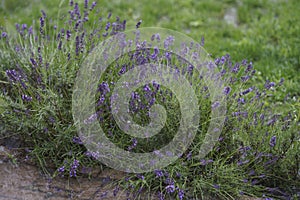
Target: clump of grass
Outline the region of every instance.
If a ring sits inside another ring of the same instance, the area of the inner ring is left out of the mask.
[[[227,116],[223,130],[218,142],[210,153],[201,160],[196,157],[199,151],[210,120],[210,113],[215,105],[208,99],[209,91],[195,70],[184,61],[171,56],[167,51],[154,51],[143,47],[140,51],[127,54],[110,65],[105,74],[99,81],[99,92],[95,99],[97,110],[96,117],[112,142],[131,152],[146,152],[153,151],[168,143],[173,137],[178,127],[180,116],[178,100],[171,90],[155,82],[131,92],[130,111],[135,123],[145,126],[149,123],[149,108],[157,103],[166,107],[168,119],[159,136],[148,139],[130,137],[117,127],[111,113],[109,98],[114,88],[114,83],[134,66],[152,61],[167,62],[177,74],[184,74],[194,87],[198,89],[197,94],[201,108],[201,118],[197,135],[189,149],[174,163],[163,169],[158,169],[150,173],[138,174],[130,174],[122,180],[116,188],[115,193],[122,187],[130,191],[137,198],[144,189],[157,193],[160,199],[171,197],[181,199],[206,198],[206,195],[230,199],[243,195],[272,197],[297,198],[299,186],[299,114],[288,110],[278,112],[268,105],[269,96],[275,95],[284,80],[276,82],[266,81],[263,88],[254,85],[251,79],[256,74],[252,63],[246,60],[233,64],[229,55],[216,59],[214,64],[219,69],[219,78],[230,81],[223,90],[227,100]],[[126,21],[121,21],[118,17],[113,21],[110,14],[105,18],[100,17],[94,2],[89,5],[86,0],[82,7],[70,0],[69,17],[53,22],[43,11],[37,29],[26,24],[16,25],[18,37],[13,37],[4,31],[1,34],[1,89],[2,113],[0,119],[5,125],[3,133],[14,133],[21,136],[30,154],[41,168],[48,174],[75,177],[85,172],[87,168],[98,166],[105,167],[96,161],[97,152],[88,152],[77,134],[71,111],[72,91],[76,75],[84,59],[100,41],[111,35],[125,30]]]

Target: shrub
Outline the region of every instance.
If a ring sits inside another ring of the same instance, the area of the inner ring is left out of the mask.
[[[224,198],[234,198],[241,195],[281,197],[290,198],[299,188],[299,116],[291,111],[274,112],[273,104],[269,99],[269,95],[276,95],[277,90],[283,83],[283,79],[275,83],[267,80],[263,88],[258,88],[252,81],[255,71],[252,63],[246,60],[232,64],[229,54],[217,59],[212,64],[218,68],[217,77],[229,81],[224,89],[227,102],[227,115],[222,133],[217,144],[207,156],[200,160],[196,157],[203,141],[203,135],[207,130],[210,119],[211,109],[218,105],[209,100],[209,90],[195,69],[184,60],[180,59],[166,50],[160,51],[142,47],[139,51],[131,52],[118,59],[110,65],[105,74],[99,81],[99,92],[95,98],[95,103],[98,111],[95,116],[107,134],[108,138],[120,147],[133,152],[144,152],[153,151],[168,143],[174,136],[174,132],[178,129],[180,116],[179,102],[171,90],[155,82],[144,86],[132,92],[130,102],[130,111],[135,123],[145,126],[149,123],[149,108],[157,102],[166,108],[168,117],[164,127],[158,136],[148,139],[133,138],[123,133],[117,126],[112,116],[109,99],[114,88],[114,83],[135,66],[152,61],[168,63],[174,72],[185,76],[196,89],[201,112],[201,119],[196,137],[189,149],[174,163],[165,168],[142,174],[130,174],[118,183],[116,190],[121,186],[138,196],[142,190],[148,189],[157,192],[160,198],[175,197],[179,199],[203,198],[207,194],[214,195]],[[84,60],[94,48],[107,37],[125,30],[126,22],[117,17],[115,21],[111,19],[111,14],[104,18],[100,17],[94,2],[89,6],[86,0],[82,8],[76,3],[70,0],[69,18],[63,18],[58,21],[51,21],[43,11],[37,28],[24,24],[16,24],[17,38],[3,31],[1,37],[1,90],[0,100],[2,105],[0,119],[5,126],[0,134],[16,134],[21,137],[27,150],[40,167],[48,174],[75,177],[85,172],[88,167],[105,167],[98,162],[96,152],[88,152],[78,135],[72,116],[72,95],[74,83],[77,73]]]

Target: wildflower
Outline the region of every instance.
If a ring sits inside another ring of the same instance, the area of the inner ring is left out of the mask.
[[[250,76],[248,75],[244,76],[242,76],[241,79],[243,82],[247,82],[249,80]]]
[[[238,98],[237,102],[240,104],[245,104],[245,99],[243,98]]]
[[[161,191],[159,192],[158,193],[159,200],[164,200],[164,196],[162,192]]]
[[[43,11],[45,10],[41,10],[41,12],[43,16],[44,19],[47,17],[45,12]]]
[[[13,70],[6,70],[6,74],[10,81],[12,82],[16,82],[20,80],[21,78],[20,72],[19,74],[16,70],[12,69]]]
[[[88,0],[85,0],[84,3],[84,8],[87,9],[88,7]]]
[[[223,55],[220,60],[219,64],[223,65],[225,63],[226,59]]]
[[[142,22],[142,20],[138,20],[140,21],[136,24],[136,28],[139,28]]]
[[[221,61],[220,58],[216,58],[214,62],[215,62],[215,63],[217,66],[220,62]]]
[[[45,21],[43,17],[40,17],[40,27],[43,28],[44,26]]]
[[[213,184],[213,187],[216,189],[220,189],[220,185],[216,184]]]
[[[232,73],[238,73],[238,72],[240,68],[240,64],[238,63],[236,63],[232,70]]]
[[[180,200],[182,200],[184,197],[184,190],[180,189],[178,189],[178,196]]]
[[[226,86],[223,91],[225,95],[228,95],[230,93],[231,89],[230,87]]]
[[[20,30],[20,26],[17,22],[15,25],[17,31],[19,32]]]
[[[71,36],[71,31],[69,30],[67,30],[66,34],[66,38],[69,42],[69,40]]]
[[[112,13],[110,11],[107,17],[108,20],[112,15]]]
[[[27,29],[27,24],[22,24],[22,30],[25,31],[23,30]]]
[[[7,37],[7,33],[6,32],[2,32],[1,36],[2,38],[6,38]]]
[[[74,160],[71,166],[70,171],[70,177],[76,177],[76,171],[79,166],[79,161],[75,159]]]
[[[238,163],[238,167],[239,166],[246,164],[250,161],[248,160],[244,160],[246,161],[238,161],[237,165]]]
[[[267,80],[264,86],[265,88],[269,90],[270,88],[275,86],[275,83],[273,82],[269,82],[271,81]]]
[[[271,147],[274,147],[276,144],[276,136],[272,136],[269,143]]]
[[[113,191],[113,195],[116,196],[117,196],[118,193],[120,188],[118,187],[120,186],[116,186],[114,190]]]
[[[63,166],[59,168],[58,171],[59,172],[62,177],[65,170],[65,166]]]
[[[90,10],[90,11],[93,10],[96,5],[96,2],[95,1],[93,2],[92,3]]]
[[[27,95],[22,94],[24,95],[22,95],[22,100],[25,101],[29,102],[32,101],[32,97],[31,97]]]
[[[200,45],[203,46],[204,46],[205,40],[204,41],[204,36],[201,37],[201,41]]]
[[[32,35],[33,33],[33,27],[31,25],[28,30],[28,35]]]
[[[278,84],[279,86],[283,85],[283,83],[285,79],[283,78],[281,78],[279,83]]]
[[[158,177],[162,177],[164,175],[162,170],[154,170],[154,172],[157,178]]]
[[[154,61],[157,57],[159,53],[159,49],[156,47],[154,47],[154,52],[151,56],[151,57]]]
[[[98,159],[99,157],[99,152],[98,151],[94,152],[87,151],[85,154],[87,157],[90,157],[94,159]]]
[[[214,161],[210,159],[208,160],[203,159],[200,161],[201,165],[205,165],[204,166],[208,164],[213,162]]]
[[[173,36],[169,36],[165,39],[164,44],[164,48],[167,49],[168,49],[169,46],[172,45],[173,41],[174,43],[175,38]]]
[[[250,62],[245,71],[246,73],[250,72],[253,68],[252,62]]]
[[[76,36],[76,42],[75,43],[76,47],[75,52],[77,57],[79,54],[79,50],[80,46],[78,45],[80,45],[79,36]]]
[[[137,139],[135,138],[133,138],[132,141],[132,145],[128,147],[128,149],[129,151],[136,147],[137,143]]]
[[[171,185],[166,186],[166,188],[165,188],[167,193],[171,193],[175,192],[175,187],[172,183]]]
[[[78,137],[74,136],[72,140],[74,143],[79,144],[83,144],[80,138],[81,137]]]
[[[145,178],[143,175],[139,174],[135,175],[138,176],[136,177],[142,180],[146,179]]]
[[[109,22],[108,21],[105,27],[106,32],[110,27],[111,23]]]

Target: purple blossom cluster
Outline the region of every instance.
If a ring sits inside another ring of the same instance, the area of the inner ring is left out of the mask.
[[[220,193],[223,188],[222,177],[232,176],[241,194],[247,193],[247,188],[259,187],[263,184],[268,185],[269,192],[279,192],[272,187],[270,179],[275,168],[280,168],[281,161],[290,154],[289,147],[293,146],[299,135],[294,134],[285,142],[282,135],[295,128],[292,123],[294,119],[292,114],[278,114],[265,104],[269,103],[267,98],[283,84],[284,78],[275,83],[268,80],[264,83],[262,88],[254,85],[252,79],[256,72],[251,61],[244,60],[236,63],[232,62],[228,54],[209,62],[209,68],[217,67],[219,71],[216,77],[224,79],[228,83],[221,91],[228,103],[228,107],[224,130],[211,154],[201,160],[193,158],[201,145],[202,130],[197,133],[196,141],[174,165],[167,169],[156,169],[153,173],[136,175],[137,184],[145,184],[149,179],[159,186],[158,197],[163,200],[166,196],[177,196],[178,199],[191,198],[189,189],[194,187],[194,179],[209,183],[209,189]],[[55,139],[58,145],[62,143],[57,136],[57,132],[70,129],[71,122],[68,104],[57,105],[61,102],[67,102],[72,93],[72,83],[74,75],[68,74],[72,67],[77,68],[82,58],[90,52],[100,40],[126,29],[126,20],[121,20],[118,16],[114,21],[110,12],[105,19],[101,17],[95,20],[95,29],[86,29],[97,2],[85,0],[82,8],[75,1],[70,0],[71,9],[65,26],[60,29],[58,25],[52,24],[43,10],[39,21],[39,31],[35,33],[32,27],[26,24],[16,24],[16,30],[24,40],[34,39],[39,46],[33,47],[28,46],[28,52],[20,45],[10,46],[16,55],[27,55],[25,61],[26,70],[16,67],[5,71],[6,78],[10,84],[5,90],[6,94],[17,92],[17,98],[22,100],[22,106],[26,106],[26,117],[30,118],[30,113],[38,110],[44,102],[48,110],[42,115],[39,127],[33,127],[26,129],[34,134],[38,128],[50,138]],[[98,119],[102,123],[112,139],[118,138],[117,130],[112,117],[109,113],[111,108],[108,104],[112,92],[117,79],[136,66],[148,63],[165,61],[170,64],[170,71],[177,77],[182,74],[186,76],[193,86],[199,86],[199,98],[209,99],[209,90],[206,84],[202,84],[202,74],[195,78],[196,70],[194,65],[184,63],[178,57],[187,55],[191,49],[183,44],[179,56],[169,51],[176,38],[169,36],[163,41],[158,33],[151,36],[150,41],[160,43],[161,47],[155,46],[151,49],[146,41],[135,41],[137,50],[129,53],[124,57],[130,61],[126,63],[121,59],[117,60],[108,71],[108,80],[101,81],[98,86],[96,104],[98,110],[84,121],[87,126]],[[163,103],[167,108],[169,118],[172,108],[176,116],[178,108],[175,94],[157,82],[153,81],[130,93],[129,110],[134,119],[144,126],[149,120],[149,110],[155,103]],[[200,104],[204,116],[198,129],[206,130],[211,109],[216,109],[221,105],[221,101]],[[61,166],[57,170],[59,174],[69,173],[69,177],[76,177],[80,166],[84,167],[82,162],[79,158],[73,160],[69,167]],[[125,137],[124,141],[131,141],[127,151],[136,151],[140,148],[149,144],[150,138],[144,141]],[[72,135],[66,139],[73,152],[81,148],[83,143],[80,138]],[[172,117],[160,135],[166,135],[173,130],[177,123],[176,118]],[[96,161],[99,157],[99,152],[86,151],[82,160]],[[50,60],[46,46],[51,38],[56,52]],[[1,32],[1,39],[9,40],[8,32]],[[152,141],[155,145],[167,139],[163,137]],[[234,171],[229,167],[234,167],[238,177],[225,174]],[[13,113],[21,114],[20,108],[13,108]],[[65,61],[56,63],[59,67],[52,65],[55,59]],[[116,187],[113,193],[115,197],[119,191],[120,187]],[[136,25],[137,31],[142,24],[141,19]],[[192,57],[196,60],[200,55],[193,53]],[[120,48],[130,44],[123,41]],[[204,38],[202,38],[200,47],[204,45]],[[38,139],[40,135],[29,136]],[[66,153],[67,156],[74,156],[73,153]],[[140,192],[144,185],[138,185]],[[53,32],[54,37],[46,34]],[[177,63],[171,62],[177,57]],[[58,149],[66,149],[63,145]],[[158,148],[152,150],[159,153]],[[133,179],[127,182],[133,183]]]
[[[70,172],[69,173],[70,177],[76,177],[77,176],[76,172],[77,174],[77,170],[79,166],[79,160],[74,159],[74,160],[70,167]]]

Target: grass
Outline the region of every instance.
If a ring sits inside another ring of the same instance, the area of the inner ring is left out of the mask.
[[[229,100],[228,112],[233,114],[242,111],[247,111],[247,117],[239,117],[229,116],[220,141],[208,156],[200,162],[191,155],[198,150],[198,146],[203,138],[197,138],[188,152],[174,163],[164,169],[161,176],[157,172],[140,175],[130,174],[120,184],[134,193],[140,189],[147,188],[179,199],[184,191],[186,198],[202,198],[206,192],[224,199],[232,199],[243,194],[251,196],[267,196],[277,198],[289,197],[298,198],[296,190],[300,187],[299,176],[299,131],[300,103],[299,99],[300,83],[299,73],[300,69],[299,45],[300,17],[297,13],[300,6],[299,1],[264,0],[256,1],[247,0],[243,1],[228,0],[224,1],[173,1],[120,1],[114,0],[109,2],[98,2],[98,7],[105,23],[109,21],[113,22],[115,15],[127,20],[127,29],[134,28],[138,21],[142,20],[142,27],[155,26],[168,28],[184,33],[200,42],[203,36],[205,40],[205,48],[215,59],[229,53],[231,59],[227,58],[225,64],[217,65],[221,69],[231,70],[229,62],[239,62],[245,59],[253,62],[256,72],[247,83],[240,82],[230,85],[232,92],[241,92],[254,85],[256,91],[262,91],[261,99],[252,103],[248,103],[253,96],[251,93],[245,97],[246,105],[236,103],[237,98],[230,95]],[[52,37],[58,33],[53,30],[53,24],[62,25],[63,20],[57,18],[66,15],[69,8],[68,1],[37,1],[25,3],[19,0],[10,1],[4,0],[0,9],[0,27],[16,41],[9,43],[1,42],[0,85],[4,87],[0,99],[1,120],[6,124],[1,130],[1,135],[14,131],[21,136],[30,150],[33,158],[46,173],[75,176],[79,162],[81,167],[105,167],[90,156],[86,156],[86,149],[76,139],[76,130],[71,114],[71,97],[75,74],[93,42],[87,40],[83,52],[74,55],[77,43],[63,42],[64,51],[57,50],[58,46],[57,42],[49,42],[43,37],[37,41],[22,38],[15,31],[15,23],[24,24],[32,24],[39,31],[40,24],[39,17],[41,8],[47,12],[46,26],[43,30]],[[119,141],[119,146],[126,147],[132,145],[137,152],[153,147],[149,141],[138,140],[136,147],[133,138],[125,137],[121,130],[111,126],[114,122],[109,114],[109,108],[106,104],[99,108],[105,110],[105,120],[101,122],[105,130],[117,133],[112,140]],[[25,89],[19,84],[8,85],[6,71],[17,64],[21,64],[21,68],[30,74],[29,89]],[[41,67],[40,71],[34,71],[30,68],[29,51],[34,51],[36,60],[40,56],[51,63],[50,72]],[[233,7],[237,8],[238,27],[227,24],[223,18],[228,9]],[[142,110],[142,114],[133,115],[138,124],[148,123],[149,119]],[[171,122],[179,122],[171,108],[169,115],[171,121],[167,121],[166,132],[172,130]],[[40,95],[41,101],[26,101],[19,96],[25,93],[30,96]],[[176,107],[178,102],[166,94],[167,100],[165,106]],[[24,54],[16,54],[13,46],[15,42],[25,48]],[[90,23],[97,16],[93,14],[86,24],[88,32],[97,26]],[[105,77],[112,81],[119,77],[112,67],[112,73]],[[264,88],[267,79],[277,84],[269,90]],[[164,145],[168,137],[152,141],[155,145]],[[72,32],[70,41],[74,41],[83,32]],[[204,115],[209,116],[210,101],[203,108]],[[39,83],[39,74],[45,79],[45,89]],[[209,117],[200,122],[204,131]],[[114,14],[112,19],[104,19],[110,11]],[[281,78],[285,79],[284,85],[279,87],[278,83]],[[235,75],[238,79],[245,74],[241,71]],[[155,97],[162,105],[164,101],[160,96]],[[258,120],[258,125],[253,125],[252,119]],[[271,142],[274,137],[277,143],[273,146]],[[66,29],[73,30],[71,26],[65,25]],[[134,65],[138,61],[129,59]],[[165,88],[161,87],[163,91],[170,92]],[[78,6],[83,7],[83,0]],[[138,90],[143,97],[143,90]],[[200,98],[206,93],[199,93]],[[259,109],[262,102],[265,106]],[[269,122],[274,125],[263,125]],[[265,123],[262,114],[266,116]],[[277,119],[278,114],[283,118]],[[286,181],[279,177],[285,177]],[[55,171],[51,171],[52,166]]]

